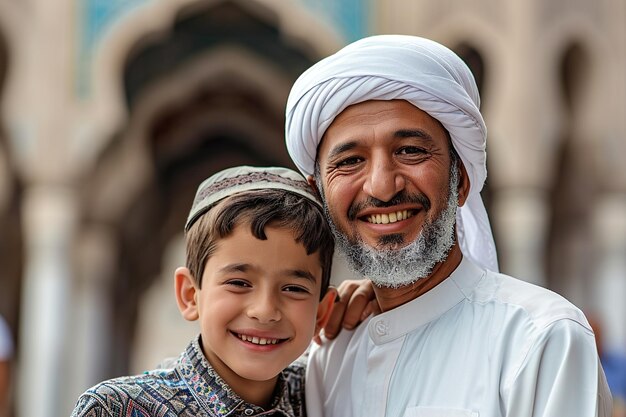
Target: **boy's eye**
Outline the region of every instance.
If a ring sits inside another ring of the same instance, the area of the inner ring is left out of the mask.
[[[251,287],[250,283],[242,279],[233,279],[226,281],[224,284],[236,287],[243,288]]]
[[[310,289],[297,285],[289,285],[284,287],[283,286],[283,291],[295,293],[299,293],[306,294],[310,293]]]

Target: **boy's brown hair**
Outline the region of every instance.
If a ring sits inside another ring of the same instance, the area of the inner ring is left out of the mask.
[[[187,226],[185,235],[186,247],[187,267],[199,287],[201,287],[204,268],[210,256],[214,253],[220,240],[230,235],[236,226],[247,225],[255,238],[266,240],[265,228],[269,226],[289,230],[293,233],[294,240],[303,245],[308,255],[318,253],[322,272],[322,278],[320,299],[324,296],[329,285],[334,247],[333,235],[319,204],[305,194],[293,192],[280,188],[262,188],[243,191],[226,197],[213,205],[206,211],[194,217],[192,223]]]

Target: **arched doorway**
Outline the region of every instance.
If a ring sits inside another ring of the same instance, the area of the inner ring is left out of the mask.
[[[129,53],[123,68],[124,95],[129,120],[116,134],[103,151],[90,178],[83,184],[87,210],[85,229],[106,229],[111,237],[113,266],[108,281],[112,341],[107,353],[104,377],[127,373],[131,366],[132,348],[138,330],[137,324],[142,315],[140,305],[145,293],[163,273],[171,275],[172,271],[162,271],[164,254],[180,236],[196,188],[203,179],[225,167],[242,164],[293,166],[284,147],[284,108],[289,88],[297,76],[320,57],[310,55],[313,49],[292,40],[287,34],[280,32],[277,14],[253,2],[226,1],[199,3],[178,11],[167,35],[139,39]],[[168,299],[173,303],[173,295],[169,289]]]
[[[593,172],[593,158],[588,157],[593,153],[593,149],[585,149],[593,144],[585,138],[580,137],[580,121],[584,119],[582,112],[591,77],[591,70],[589,57],[580,43],[572,42],[565,47],[561,56],[558,78],[560,82],[561,104],[564,111],[564,127],[557,156],[557,167],[551,197],[552,217],[550,222],[548,266],[549,287],[559,293],[568,294],[570,299],[582,307],[591,301],[585,299],[589,292],[587,277],[592,276],[593,260],[593,246],[591,222],[592,212],[590,202],[595,200],[596,194],[599,190],[596,186],[594,176],[589,174]]]
[[[0,259],[0,265],[2,265],[2,279],[0,279],[0,315],[7,322],[13,338],[12,342],[15,347],[19,342],[19,318],[24,254],[23,249],[23,235],[21,217],[21,195],[22,189],[11,154],[5,127],[4,121],[0,119]],[[5,37],[0,33],[0,101],[3,97],[6,78],[10,63],[10,52]],[[10,387],[9,392],[13,392],[14,387]],[[9,409],[10,416],[13,410]]]

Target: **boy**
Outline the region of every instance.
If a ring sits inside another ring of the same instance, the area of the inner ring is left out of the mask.
[[[151,371],[142,375],[118,378],[101,383],[85,392],[79,399],[72,416],[142,417],[157,416],[304,416],[304,367],[294,361],[303,353],[328,319],[335,297],[335,290],[328,288],[334,243],[320,204],[303,178],[293,171],[283,168],[238,167],[221,171],[200,184],[185,227],[187,266],[175,271],[175,289],[177,302],[182,315],[186,320],[199,320],[201,334],[192,341],[171,368]]]

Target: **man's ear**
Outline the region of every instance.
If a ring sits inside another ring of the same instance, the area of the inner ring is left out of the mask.
[[[316,324],[314,336],[318,336],[320,332],[326,325],[331,316],[332,311],[337,295],[337,291],[334,287],[329,287],[325,295],[320,302],[318,306],[317,314],[316,319]]]
[[[459,207],[464,205],[466,201],[469,194],[470,187],[470,183],[469,176],[464,165],[462,161],[459,156],[458,163],[459,178],[458,193],[458,203]]]
[[[314,176],[310,175],[308,176],[307,177],[307,181],[308,183],[315,193],[317,197],[321,199],[321,195],[320,191],[317,186]]]
[[[175,292],[177,304],[183,318],[189,321],[194,321],[198,319],[199,315],[197,303],[197,297],[199,294],[199,290],[196,286],[196,283],[188,268],[184,267],[178,267],[175,272]]]

